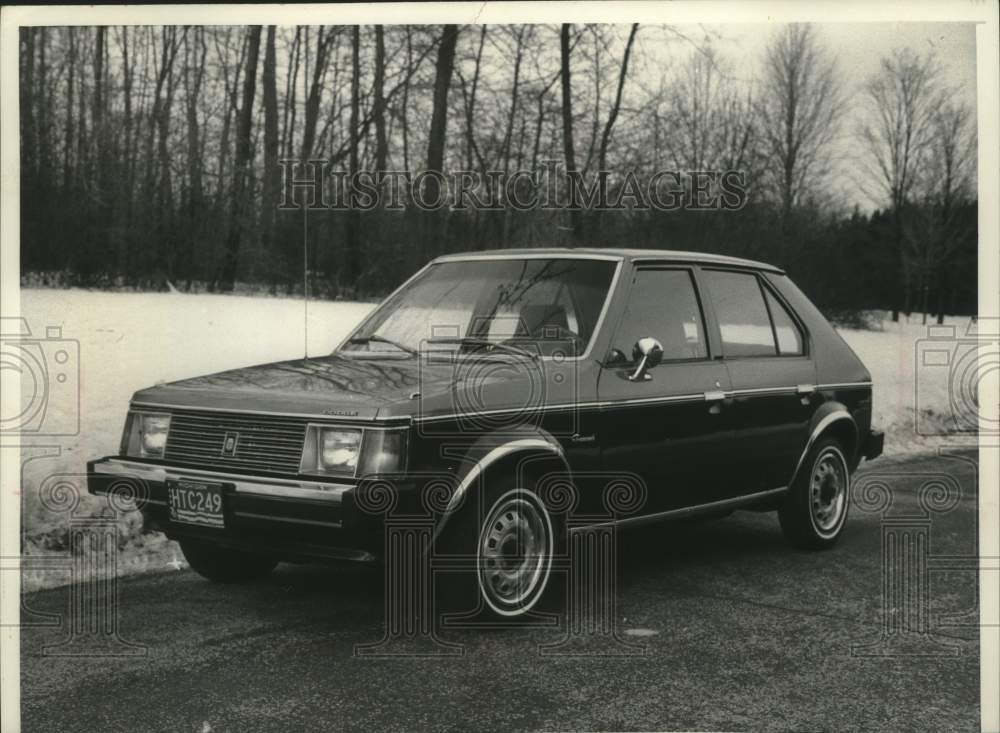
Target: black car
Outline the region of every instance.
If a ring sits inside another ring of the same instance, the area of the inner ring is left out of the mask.
[[[251,579],[270,571],[278,561],[374,560],[383,555],[386,522],[394,517],[422,516],[434,522],[429,551],[472,558],[465,571],[451,576],[456,587],[466,583],[494,613],[512,618],[531,610],[545,590],[569,525],[584,522],[625,524],[747,508],[777,511],[786,537],[797,547],[821,549],[835,544],[848,516],[850,475],[861,459],[880,456],[884,436],[872,428],[872,383],[864,365],[799,289],[775,266],[723,256],[654,250],[545,248],[448,255],[430,262],[376,308],[332,354],[223,372],[140,390],[132,400],[118,455],[89,462],[89,491],[103,494],[126,482],[138,487],[147,524],[178,540],[192,568],[209,579],[226,582]],[[558,516],[546,490],[556,475],[575,492],[572,523]],[[606,488],[624,476],[637,498],[628,510],[608,510]]]

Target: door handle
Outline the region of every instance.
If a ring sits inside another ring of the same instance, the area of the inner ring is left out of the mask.
[[[725,392],[721,391],[706,391],[704,394],[704,399],[706,403],[709,403],[709,414],[721,414],[722,405],[726,397]]]
[[[807,406],[810,404],[812,397],[816,390],[816,386],[812,384],[798,384],[795,391],[800,398],[801,405]]]

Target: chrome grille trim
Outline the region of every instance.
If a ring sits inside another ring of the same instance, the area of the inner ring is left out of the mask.
[[[174,408],[170,410],[171,420],[163,458],[191,465],[232,469],[244,469],[284,474],[298,474],[306,431],[307,419],[229,412],[213,412],[190,409]],[[235,454],[228,456],[222,454],[227,433],[239,433]]]

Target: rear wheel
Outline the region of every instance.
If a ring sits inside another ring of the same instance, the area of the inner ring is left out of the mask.
[[[276,560],[266,556],[238,551],[201,541],[184,539],[180,541],[181,550],[190,567],[203,577],[213,582],[222,583],[235,583],[248,582],[263,577],[272,571],[277,564]]]
[[[784,502],[779,510],[779,520],[786,539],[795,546],[805,549],[825,549],[835,544],[846,522],[849,506],[850,470],[840,442],[833,438],[827,438],[819,441],[811,448]]]

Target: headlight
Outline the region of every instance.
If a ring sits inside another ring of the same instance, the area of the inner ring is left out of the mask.
[[[300,469],[305,474],[343,475],[348,476],[401,472],[405,465],[406,441],[406,430],[394,430],[372,429],[367,430],[311,424],[308,428]]]
[[[327,471],[352,473],[356,470],[360,449],[362,432],[358,430],[328,429],[323,428],[319,432],[318,469]]]
[[[162,457],[165,449],[170,423],[170,414],[164,413],[130,412],[128,416],[122,442],[122,453],[129,456],[144,457]]]
[[[352,475],[356,472],[361,445],[362,433],[361,429],[349,429],[309,424],[300,469],[302,473],[313,474],[337,474]]]

